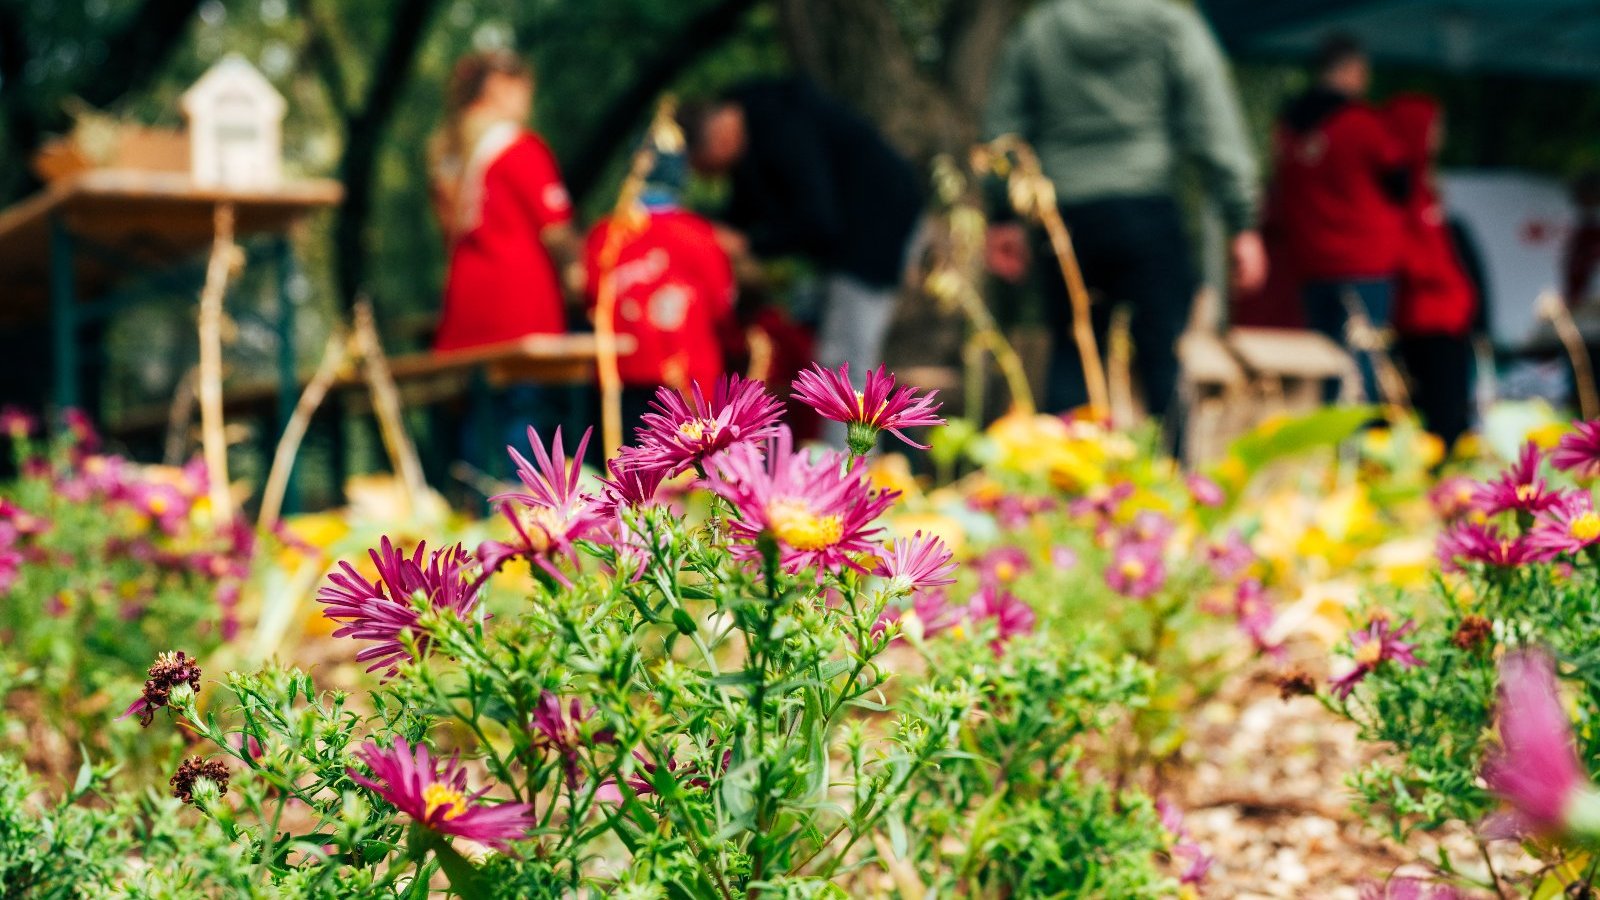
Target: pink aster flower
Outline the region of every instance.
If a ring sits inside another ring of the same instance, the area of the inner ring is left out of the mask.
[[[968,507],[978,511],[991,513],[1003,528],[1013,530],[1024,528],[1033,518],[1056,508],[1057,504],[1054,498],[1021,494],[1004,493],[997,496],[972,496],[967,499]]]
[[[982,587],[972,598],[967,607],[967,614],[973,622],[980,622],[986,619],[994,619],[996,634],[990,645],[997,656],[1002,652],[1004,644],[1014,636],[1030,633],[1035,629],[1036,614],[1028,604],[1010,592],[994,586]]]
[[[873,627],[873,635],[881,635],[890,622],[905,622],[908,615],[916,620],[922,638],[931,638],[942,632],[958,628],[967,618],[969,611],[968,606],[953,604],[942,587],[916,593],[909,611],[894,605],[887,606]]]
[[[624,508],[637,509],[655,502],[657,493],[666,477],[666,470],[656,466],[648,452],[635,447],[624,446],[609,464],[611,478],[601,479],[602,491],[597,510],[604,518],[617,519]]]
[[[559,700],[552,692],[545,690],[541,694],[532,716],[531,726],[537,737],[537,744],[558,753],[570,788],[576,787],[580,750],[593,745],[613,743],[614,736],[611,730],[604,728],[591,731],[588,737],[584,737],[584,724],[590,718],[577,698],[572,698],[567,710],[563,710]]]
[[[1115,516],[1123,503],[1136,492],[1135,486],[1128,482],[1121,482],[1112,486],[1096,485],[1084,496],[1073,500],[1068,507],[1069,514],[1078,518],[1092,518],[1102,520],[1109,520]]]
[[[793,448],[792,436],[787,427],[780,427],[762,455],[754,445],[738,444],[722,452],[707,466],[707,483],[712,491],[734,506],[737,517],[728,523],[737,542],[732,553],[740,560],[760,559],[761,552],[757,544],[762,535],[770,535],[778,544],[781,566],[791,574],[807,568],[833,572],[848,566],[864,573],[868,570],[851,556],[876,554],[875,536],[882,530],[871,523],[894,502],[898,492],[873,492],[865,477],[864,463],[858,459],[846,463],[838,453],[824,452],[814,458]]]
[[[1252,643],[1259,653],[1276,653],[1280,648],[1271,641],[1269,635],[1276,618],[1273,607],[1261,582],[1252,578],[1241,582],[1236,590],[1234,611],[1238,628]]]
[[[1116,547],[1105,573],[1106,583],[1116,592],[1135,599],[1141,599],[1151,596],[1165,584],[1166,570],[1160,547],[1147,542],[1123,542]]]
[[[792,397],[814,409],[821,416],[847,425],[850,451],[856,455],[866,455],[875,444],[878,432],[885,429],[903,442],[919,449],[929,449],[905,435],[902,428],[943,425],[945,420],[936,414],[940,404],[935,401],[936,390],[919,396],[918,390],[908,385],[897,386],[894,378],[882,365],[866,374],[863,390],[857,392],[849,377],[849,366],[846,362],[836,371],[825,369],[819,364],[799,374],[792,384]]]
[[[874,574],[889,580],[891,592],[899,595],[912,594],[930,588],[953,584],[956,567],[952,553],[940,538],[917,531],[911,538],[895,539],[880,550],[880,557]]]
[[[1002,586],[1010,583],[1033,568],[1032,562],[1025,550],[1016,546],[1004,546],[988,551],[977,559],[976,566],[981,584]]]
[[[1554,552],[1534,544],[1524,537],[1508,535],[1493,523],[1462,522],[1445,531],[1439,538],[1436,552],[1442,567],[1447,571],[1460,571],[1462,563],[1476,563],[1498,568],[1509,568],[1531,563],[1548,561],[1554,556]]]
[[[1480,511],[1489,516],[1508,511],[1529,514],[1539,513],[1557,503],[1558,495],[1550,491],[1538,472],[1542,455],[1536,444],[1529,440],[1525,445],[1517,461],[1506,469],[1499,477],[1478,487],[1474,500]]]
[[[639,432],[639,449],[644,459],[670,477],[693,468],[702,468],[709,457],[731,446],[757,443],[776,434],[777,424],[782,414],[782,404],[759,383],[730,374],[718,380],[708,402],[698,385],[693,385],[690,397],[666,387],[660,388],[651,404],[653,411],[641,416],[642,426]]]
[[[1586,479],[1600,478],[1600,420],[1573,423],[1573,431],[1563,436],[1549,457],[1554,468],[1570,472],[1576,477]]]
[[[1530,546],[1555,553],[1576,553],[1600,543],[1600,513],[1596,512],[1591,494],[1583,492],[1573,492],[1562,497],[1559,503],[1542,513],[1528,534],[1526,541]]]
[[[1188,475],[1185,480],[1186,487],[1193,502],[1200,506],[1207,507],[1219,507],[1225,502],[1226,496],[1221,487],[1213,480],[1199,473],[1195,472]]]
[[[1442,884],[1431,884],[1420,879],[1404,876],[1392,878],[1386,884],[1368,883],[1360,888],[1360,900],[1461,900],[1461,895],[1453,886]]]
[[[1414,645],[1400,640],[1416,629],[1416,622],[1408,620],[1399,627],[1391,629],[1388,619],[1381,617],[1373,617],[1366,628],[1351,633],[1351,655],[1354,661],[1354,668],[1331,680],[1332,691],[1342,700],[1348,698],[1357,684],[1386,661],[1392,661],[1404,670],[1422,665],[1414,654]]]
[[[1207,544],[1204,553],[1205,561],[1217,579],[1226,582],[1247,571],[1256,561],[1256,554],[1237,529],[1229,531],[1222,541]]]
[[[62,420],[67,429],[76,452],[85,454],[97,452],[101,444],[100,436],[89,417],[83,410],[74,407],[65,409],[62,414]]]
[[[375,583],[362,576],[347,562],[340,562],[340,570],[329,575],[329,583],[318,592],[317,600],[325,605],[324,616],[343,623],[332,635],[375,642],[357,653],[357,662],[371,662],[367,671],[387,669],[385,677],[392,676],[401,662],[412,658],[402,638],[409,634],[419,653],[426,653],[431,639],[418,626],[419,612],[412,599],[419,597],[432,609],[449,613],[465,620],[473,613],[479,599],[476,587],[465,579],[468,557],[459,545],[427,555],[425,543],[419,543],[409,558],[384,536],[378,549],[368,551],[379,577]]]
[[[578,443],[570,460],[565,455],[560,427],[556,429],[548,453],[534,428],[530,427],[527,434],[535,458],[532,463],[513,448],[508,448],[525,491],[501,494],[491,498],[512,525],[517,538],[511,543],[489,541],[480,546],[478,555],[486,577],[516,556],[524,557],[555,580],[565,585],[572,584],[554,563],[556,559],[563,556],[576,565],[577,557],[574,542],[594,535],[604,522],[595,498],[579,489],[583,455],[592,432],[588,429]]]
[[[39,420],[35,415],[20,407],[13,405],[6,405],[0,408],[0,433],[5,433],[12,441],[20,441],[30,438],[37,432],[39,425]]]
[[[1155,804],[1162,826],[1175,840],[1169,851],[1172,860],[1182,868],[1179,877],[1181,885],[1195,885],[1204,881],[1214,862],[1214,858],[1199,844],[1191,839],[1182,811],[1168,799],[1162,798]]]
[[[1473,512],[1476,508],[1474,502],[1479,485],[1472,479],[1462,475],[1452,475],[1442,479],[1429,491],[1429,499],[1436,512],[1446,521],[1452,521]]]
[[[46,518],[32,514],[7,498],[0,498],[0,522],[7,523],[14,528],[16,534],[25,537],[37,536],[49,530],[51,524]]]
[[[1600,800],[1577,756],[1570,723],[1559,697],[1554,662],[1541,650],[1521,650],[1507,654],[1501,662],[1498,711],[1501,746],[1487,756],[1481,773],[1490,790],[1513,807],[1509,819],[1492,828],[1496,837],[1514,834],[1554,834],[1577,830],[1592,833],[1596,827],[1595,806]]]
[[[423,743],[412,746],[403,738],[397,738],[392,748],[384,748],[369,742],[358,751],[358,758],[372,773],[371,779],[352,768],[346,770],[353,781],[371,790],[422,826],[442,835],[457,836],[504,851],[514,842],[524,837],[534,824],[530,806],[520,803],[481,803],[488,788],[468,793],[466,769],[456,756],[440,765]]]

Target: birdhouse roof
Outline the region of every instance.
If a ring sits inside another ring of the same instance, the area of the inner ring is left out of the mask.
[[[263,101],[263,108],[280,119],[285,113],[287,105],[283,97],[269,81],[245,58],[237,54],[229,54],[206,71],[182,96],[181,105],[186,115],[192,116],[224,93],[242,91],[255,95]]]

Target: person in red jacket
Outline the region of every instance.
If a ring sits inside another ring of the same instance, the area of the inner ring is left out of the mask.
[[[617,359],[623,389],[623,415],[631,430],[661,385],[686,393],[696,384],[708,397],[725,369],[724,348],[737,343],[739,332],[733,316],[735,285],[733,268],[710,221],[678,207],[677,198],[688,172],[682,155],[661,154],[641,195],[646,214],[639,223],[621,227],[609,217],[598,222],[588,235],[583,254],[589,309],[595,310],[602,278],[601,255],[616,228],[629,227],[612,275],[616,289],[615,330],[636,340],[636,350]]]
[[[582,246],[574,227],[572,205],[550,148],[525,125],[532,112],[534,81],[531,68],[509,50],[472,53],[458,60],[447,89],[447,119],[430,147],[432,192],[449,259],[441,318],[434,340],[435,351],[447,352],[507,342],[535,334],[566,333],[568,312],[561,273],[576,263]],[[525,441],[524,429],[532,423],[543,433],[561,424],[580,431],[588,412],[586,399],[566,388],[521,383],[475,399],[468,413],[458,453],[481,466],[504,458],[498,447]]]
[[[1404,234],[1402,207],[1408,188],[1403,152],[1376,110],[1361,100],[1370,82],[1368,62],[1358,43],[1344,35],[1327,39],[1318,55],[1318,82],[1284,109],[1274,135],[1275,170],[1266,217],[1273,225],[1280,262],[1302,282],[1300,297],[1309,326],[1343,342],[1350,304],[1354,303],[1377,329],[1388,326]],[[1374,367],[1365,354],[1357,353],[1367,397],[1379,398]]]
[[[1432,169],[1443,140],[1442,109],[1435,99],[1419,94],[1402,94],[1391,99],[1383,109],[1384,117],[1403,150],[1412,188],[1405,207],[1403,251],[1397,275],[1394,323],[1400,354],[1412,379],[1412,400],[1428,429],[1450,445],[1470,427],[1472,354],[1469,338],[1478,303],[1475,290],[1455,250]]]

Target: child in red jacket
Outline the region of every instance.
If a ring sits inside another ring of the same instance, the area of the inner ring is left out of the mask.
[[[642,199],[647,215],[626,238],[611,276],[615,279],[616,303],[614,318],[616,334],[634,338],[636,350],[617,359],[623,389],[623,419],[632,429],[661,385],[686,393],[695,384],[709,397],[715,381],[725,372],[725,350],[737,344],[739,332],[733,317],[735,283],[731,262],[717,241],[711,222],[678,207],[675,199],[687,172],[682,157],[663,153],[652,172]],[[587,238],[584,255],[588,301],[592,313],[597,302],[602,274],[600,256],[617,223],[606,217],[596,224]]]
[[[1437,101],[1417,93],[1395,96],[1383,109],[1384,118],[1403,149],[1412,187],[1405,207],[1403,251],[1396,279],[1396,303],[1394,321],[1399,351],[1412,378],[1412,400],[1429,430],[1451,445],[1470,426],[1472,354],[1468,337],[1477,309],[1477,294],[1454,248],[1432,169],[1443,135],[1442,111]]]

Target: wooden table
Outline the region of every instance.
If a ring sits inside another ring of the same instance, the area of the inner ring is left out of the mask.
[[[124,304],[111,293],[118,282],[135,273],[170,273],[206,250],[212,242],[216,207],[231,203],[235,213],[235,234],[240,238],[265,237],[266,253],[277,272],[278,300],[274,323],[278,341],[278,412],[281,420],[291,412],[296,398],[293,300],[290,287],[295,265],[287,231],[311,212],[340,203],[343,186],[332,180],[287,181],[271,191],[241,192],[195,186],[186,173],[99,169],[51,183],[45,190],[0,212],[0,283],[7,285],[0,297],[0,323],[12,324],[49,319],[52,338],[53,399],[58,410],[82,404],[80,335],[84,327],[108,317]]]

